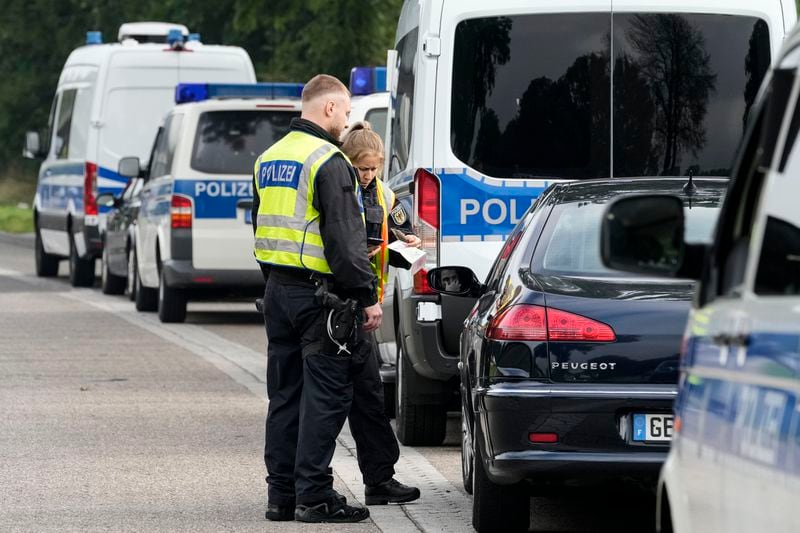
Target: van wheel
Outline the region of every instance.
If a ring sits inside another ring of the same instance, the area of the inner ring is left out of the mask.
[[[44,249],[40,232],[37,227],[35,234],[35,265],[36,275],[39,277],[54,277],[58,275],[58,273],[60,258],[55,255],[47,253]]]
[[[400,332],[397,344],[398,352],[397,358],[396,403],[395,413],[398,440],[404,445],[411,446],[437,446],[442,444],[446,434],[447,412],[444,404],[421,404],[414,396],[421,390],[438,389],[442,386],[437,382],[420,376],[414,371],[401,342],[403,336]]]
[[[79,257],[74,240],[74,236],[70,230],[69,235],[70,251],[69,260],[69,278],[71,286],[76,287],[90,287],[94,285],[95,277],[95,262],[93,258],[87,259],[83,259]]]
[[[103,294],[112,295],[118,295],[124,292],[126,285],[126,278],[115,275],[109,271],[108,254],[107,248],[105,245],[104,247],[101,260],[101,290]]]
[[[132,243],[127,253],[127,272],[126,287],[125,291],[131,301],[135,301],[137,272],[135,260],[135,253]]]
[[[527,532],[530,525],[530,498],[527,492],[517,485],[499,485],[492,482],[488,477],[485,471],[481,449],[477,436],[477,425],[476,427],[476,437],[473,441],[473,526],[478,533],[511,532]]]
[[[187,302],[185,294],[182,290],[174,288],[168,286],[163,269],[162,267],[160,277],[160,282],[158,292],[158,314],[159,318],[162,323],[179,323],[185,321],[186,315]]]
[[[158,302],[158,290],[143,286],[141,280],[141,276],[138,270],[138,260],[134,250],[133,261],[135,273],[134,280],[135,308],[141,312],[149,312],[157,310]]]

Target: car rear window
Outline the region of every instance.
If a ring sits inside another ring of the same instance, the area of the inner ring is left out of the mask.
[[[197,171],[216,174],[252,174],[255,160],[260,154],[289,131],[291,119],[299,116],[299,112],[259,110],[236,110],[234,111],[208,111],[200,115],[191,158],[191,167]]]
[[[476,18],[459,22],[455,31],[451,116],[451,146],[455,155],[468,166],[488,175],[507,178],[543,177],[576,179],[615,176],[684,175],[691,169],[695,175],[727,176],[747,116],[770,60],[770,42],[767,24],[759,18],[713,14],[569,13]]]
[[[606,275],[620,276],[620,272],[608,269],[602,264],[600,243],[602,218],[607,205],[606,200],[595,200],[588,199],[566,203],[555,206],[548,220],[542,237],[537,246],[537,254],[541,263],[541,269],[552,274],[601,276]],[[685,241],[692,243],[711,243],[724,189],[718,189],[719,196],[706,195],[692,200],[691,205],[687,199],[684,203],[686,220]],[[657,247],[661,245],[654,240],[653,246]]]

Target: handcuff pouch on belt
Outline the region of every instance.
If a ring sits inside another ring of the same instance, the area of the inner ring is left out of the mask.
[[[324,309],[324,318],[326,334],[338,349],[336,356],[344,352],[352,356],[351,350],[355,344],[360,316],[358,302],[351,298],[343,300],[328,290],[328,282],[324,279],[317,279],[318,288],[315,293],[316,300]]]

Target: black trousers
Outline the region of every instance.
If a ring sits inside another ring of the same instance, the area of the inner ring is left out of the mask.
[[[333,495],[330,465],[335,447],[335,441],[349,412],[352,433],[356,442],[359,464],[365,484],[377,484],[392,478],[399,453],[398,445],[384,412],[382,388],[378,371],[378,360],[373,341],[363,336],[351,350],[352,355],[338,354],[332,344],[323,341],[325,334],[324,311],[314,299],[315,287],[309,283],[298,282],[273,272],[267,282],[264,299],[265,321],[268,339],[267,392],[270,399],[266,423],[265,463],[267,468],[268,496],[270,502],[279,505],[308,504],[330,499]]]

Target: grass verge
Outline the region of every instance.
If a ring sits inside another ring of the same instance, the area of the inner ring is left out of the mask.
[[[0,205],[0,231],[12,233],[26,233],[34,231],[33,218],[33,213],[31,207],[23,208],[14,206]]]

